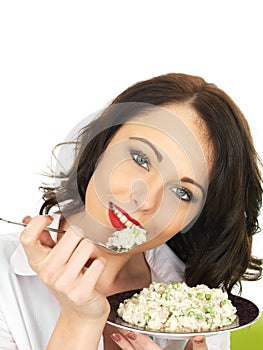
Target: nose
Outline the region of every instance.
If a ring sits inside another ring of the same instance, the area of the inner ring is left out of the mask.
[[[146,180],[138,179],[132,184],[132,199],[136,204],[137,210],[151,213],[156,211],[160,206],[163,197],[164,189],[164,185],[160,178],[154,178]]]

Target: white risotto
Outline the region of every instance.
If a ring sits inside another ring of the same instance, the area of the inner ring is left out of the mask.
[[[148,288],[144,288],[139,294],[137,293],[119,305],[117,312],[122,319],[127,322],[147,330],[173,332],[193,332],[217,330],[223,327],[230,325],[236,318],[236,309],[228,298],[227,293],[218,288],[211,289],[205,285],[200,285],[190,288],[184,283],[179,283],[175,282],[170,284],[153,282]]]
[[[123,251],[127,251],[145,242],[146,241],[146,237],[147,231],[138,226],[134,225],[132,227],[120,230],[113,232],[111,236],[108,240],[106,244],[108,247],[112,249],[120,252]]]

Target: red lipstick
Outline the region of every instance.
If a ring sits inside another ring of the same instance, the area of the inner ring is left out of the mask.
[[[120,221],[119,217],[114,213],[114,208],[115,208],[131,222],[135,225],[141,227],[142,227],[140,223],[119,207],[114,204],[110,202],[109,204],[109,208],[108,213],[111,223],[116,229],[124,229],[128,227],[124,224],[124,223]]]

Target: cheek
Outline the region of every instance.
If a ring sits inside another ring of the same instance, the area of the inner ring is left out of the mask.
[[[167,226],[165,230],[166,234],[167,234],[171,237],[175,234],[181,231],[182,231],[192,223],[198,215],[198,210],[191,208],[193,209],[185,210],[178,210],[174,217],[174,218]]]
[[[85,208],[88,213],[92,214],[93,217],[96,217],[100,211],[102,207],[106,207],[107,206],[107,202],[103,203],[101,198],[102,198],[96,189],[95,183],[94,181],[94,177],[92,177],[89,183],[86,191],[86,195]]]
[[[132,199],[135,199],[139,207],[143,201],[144,202],[150,189],[150,184],[146,180],[147,173],[144,169],[140,168],[131,161],[124,161],[113,169],[107,181],[108,187],[109,192],[114,200],[114,199],[121,205],[123,204],[126,209],[135,209],[131,203]]]
[[[105,206],[108,206],[108,201],[116,201],[120,204],[122,203],[124,204],[129,202],[130,200],[134,184],[138,178],[138,169],[136,173],[135,167],[131,165],[131,161],[127,160],[112,161],[111,162],[107,159],[102,161],[98,166],[92,177],[93,181],[88,187],[86,195],[86,198],[90,198],[89,195],[96,196],[96,200]]]
[[[178,199],[174,199],[170,201],[164,198],[164,200],[159,209],[151,218],[148,223],[148,226],[155,237],[159,235],[161,236],[163,241],[167,240],[177,233],[182,231],[192,223],[194,223],[199,214],[201,210],[201,205],[197,203],[187,203],[182,201]]]
[[[132,188],[132,184],[134,180],[134,177],[132,169],[129,165],[129,161],[125,161],[113,168],[110,174],[109,173],[109,178],[107,179],[108,187],[111,193],[116,196],[124,196],[124,194],[129,195],[129,192],[130,194]]]

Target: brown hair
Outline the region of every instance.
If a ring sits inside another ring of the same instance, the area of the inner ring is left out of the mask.
[[[110,140],[123,123],[143,109],[144,104],[163,105],[186,103],[192,107],[206,124],[214,149],[214,162],[205,205],[198,219],[186,233],[178,233],[167,242],[168,246],[186,263],[185,277],[186,283],[191,286],[202,283],[212,287],[224,286],[229,292],[234,285],[242,279],[255,280],[259,279],[262,273],[262,260],[255,258],[251,256],[252,243],[252,235],[259,231],[258,218],[262,202],[262,182],[259,169],[259,159],[254,148],[248,124],[241,111],[225,92],[214,85],[206,82],[199,77],[182,74],[171,73],[137,83],[120,94],[111,104],[111,110],[106,108],[100,116],[82,129],[78,142],[79,147],[75,162],[69,173],[53,175],[61,180],[55,188],[44,187],[44,203],[39,213],[48,212],[51,207],[58,204],[58,192],[60,202],[70,200],[71,212],[77,212],[84,202],[86,189],[100,155],[104,152]],[[123,103],[131,103],[130,110],[125,109],[125,113],[114,113],[114,107]],[[74,192],[77,187],[82,203],[74,198]],[[77,171],[77,183],[72,177]],[[138,110],[138,102],[141,106]]]

